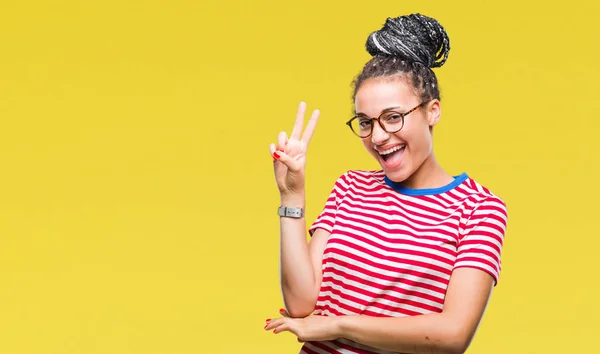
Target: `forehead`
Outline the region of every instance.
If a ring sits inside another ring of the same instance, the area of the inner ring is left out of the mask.
[[[378,116],[385,108],[396,107],[406,110],[419,103],[413,89],[402,79],[397,78],[395,79],[370,79],[363,82],[357,92],[355,100],[355,109],[357,113],[362,113],[371,116]]]

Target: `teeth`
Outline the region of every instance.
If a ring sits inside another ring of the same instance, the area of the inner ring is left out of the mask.
[[[397,146],[392,148],[384,151],[379,151],[380,155],[386,155],[399,150],[403,148],[404,148],[405,145],[399,145]]]

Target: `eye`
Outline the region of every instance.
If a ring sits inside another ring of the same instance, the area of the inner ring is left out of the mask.
[[[398,113],[391,113],[385,117],[384,120],[391,123],[396,122],[402,119],[402,116]]]
[[[358,124],[361,129],[369,128],[371,125],[371,120],[367,119],[358,119]]]

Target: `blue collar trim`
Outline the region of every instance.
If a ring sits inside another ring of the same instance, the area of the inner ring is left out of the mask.
[[[457,176],[453,176],[455,180],[444,186],[436,188],[432,188],[416,189],[408,188],[403,186],[399,183],[391,181],[387,176],[384,176],[385,183],[390,187],[400,193],[407,195],[415,196],[419,196],[439,194],[450,191],[464,182],[468,177],[467,173],[463,173]]]

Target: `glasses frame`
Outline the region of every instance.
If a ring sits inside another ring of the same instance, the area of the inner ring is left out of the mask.
[[[345,123],[357,137],[364,139],[372,135],[374,125],[372,121],[377,121],[382,129],[386,132],[390,134],[397,133],[403,128],[404,124],[404,118],[409,114],[415,111],[422,106],[428,102],[423,102],[411,109],[405,112],[400,112],[393,110],[383,112],[380,116],[376,118],[372,118],[365,115],[357,115],[355,116]],[[366,118],[371,121],[371,128],[369,132],[365,137],[356,132],[352,128],[352,122],[360,118]],[[401,120],[401,124],[399,129],[392,131],[388,131],[385,127],[381,120],[384,115],[389,115],[392,114],[398,114]]]

